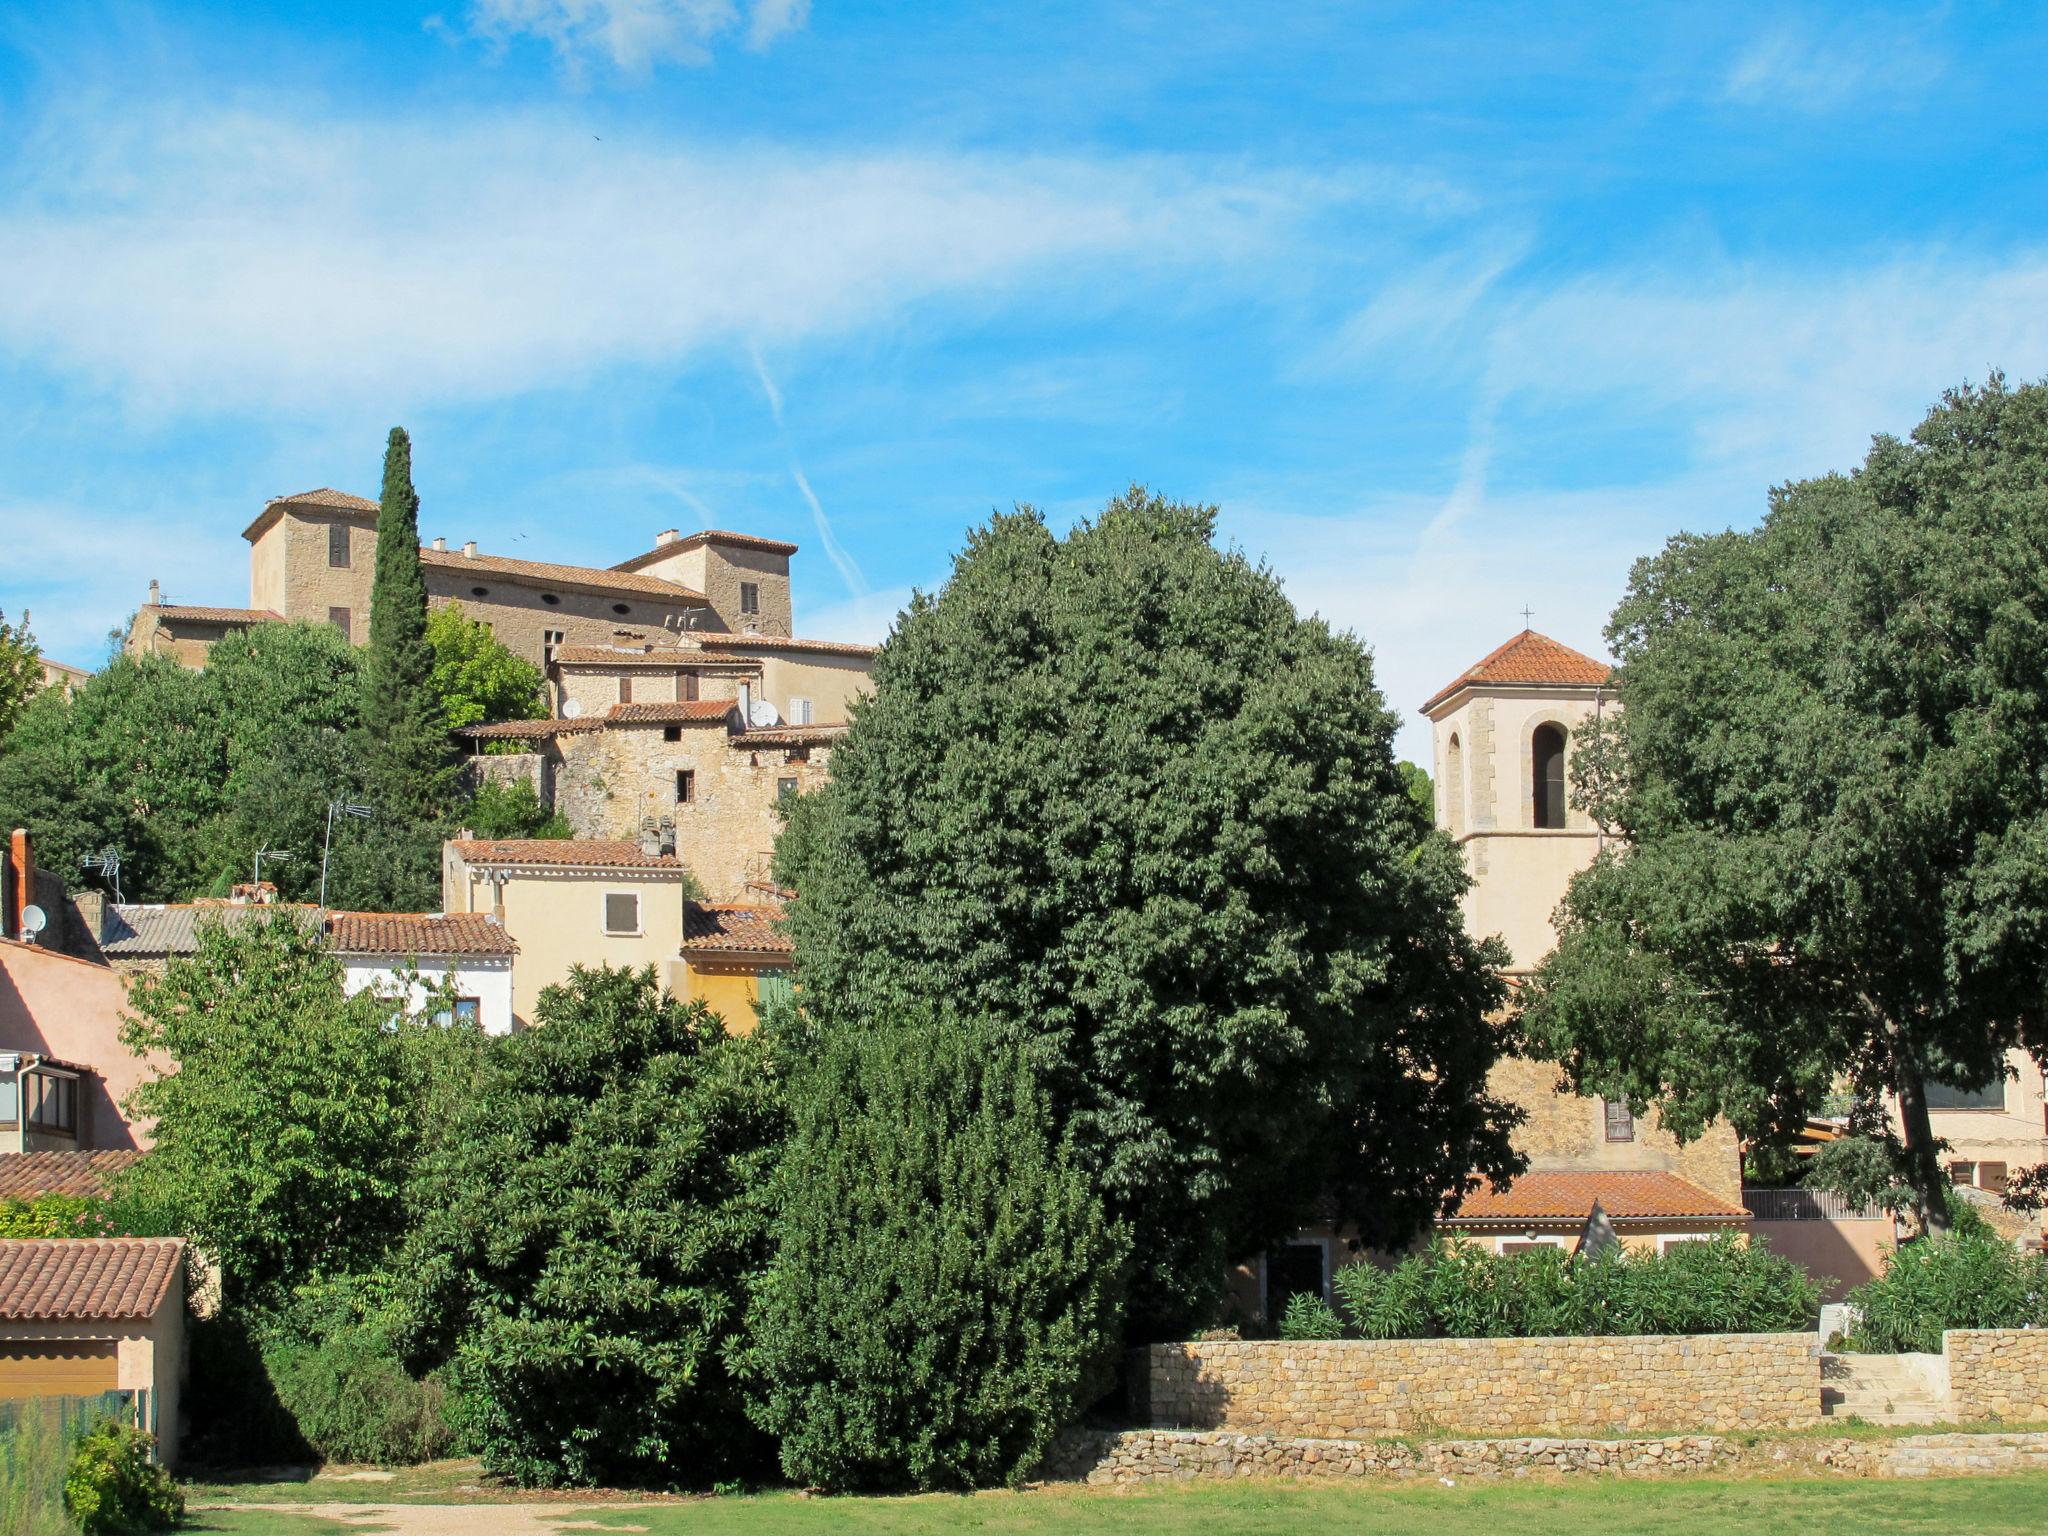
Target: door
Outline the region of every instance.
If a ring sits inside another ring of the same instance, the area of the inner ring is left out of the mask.
[[[1289,1242],[1269,1250],[1266,1258],[1266,1320],[1275,1326],[1284,1314],[1289,1301],[1295,1294],[1306,1293],[1323,1300],[1327,1296],[1326,1245],[1320,1241]]]
[[[117,1389],[118,1382],[117,1345],[114,1341],[8,1341],[0,1341],[0,1400],[64,1396],[94,1396]]]

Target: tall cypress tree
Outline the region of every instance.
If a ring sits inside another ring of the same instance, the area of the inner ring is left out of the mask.
[[[426,635],[427,597],[418,537],[418,498],[412,483],[409,436],[396,426],[389,435],[384,465],[369,638],[364,665],[361,755],[366,791],[376,816],[340,887],[350,904],[393,909],[433,907],[438,886],[439,850],[456,792],[456,764],[429,685],[434,656]]]

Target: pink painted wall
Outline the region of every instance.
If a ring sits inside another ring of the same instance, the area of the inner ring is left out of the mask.
[[[52,950],[0,938],[0,1049],[42,1053],[94,1070],[98,1079],[81,1086],[80,1149],[112,1149],[148,1146],[148,1133],[131,1125],[118,1105],[150,1071],[147,1062],[131,1053],[119,1037],[127,997],[126,976],[106,966],[83,961]]]

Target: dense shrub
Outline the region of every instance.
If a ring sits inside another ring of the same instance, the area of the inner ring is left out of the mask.
[[[108,1420],[93,1430],[74,1449],[64,1485],[64,1501],[67,1512],[87,1534],[158,1531],[173,1529],[184,1516],[184,1497],[165,1469],[152,1460],[153,1440],[146,1432]]]
[[[63,1493],[73,1439],[57,1401],[0,1402],[0,1536],[75,1536],[75,1529],[64,1511]]]
[[[266,1373],[279,1401],[309,1449],[325,1461],[412,1465],[451,1453],[457,1441],[446,1384],[438,1374],[415,1377],[401,1354],[402,1341],[412,1332],[407,1315],[379,1278],[306,1288],[285,1317],[267,1328],[262,1355]]]
[[[1985,1229],[1908,1243],[1886,1258],[1883,1274],[1852,1292],[1847,1299],[1860,1313],[1850,1343],[1852,1348],[1875,1353],[1940,1352],[1944,1329],[2048,1327],[2048,1256],[2020,1252]]]
[[[769,1257],[770,1181],[784,1123],[779,1087],[759,1041],[727,1036],[716,1014],[659,993],[651,971],[573,969],[569,983],[542,991],[535,1028],[491,1044],[481,1085],[429,1161],[418,1188],[420,1223],[398,1262],[413,1330],[406,1349],[414,1366],[449,1357],[467,1436],[489,1470],[528,1485],[619,1483],[703,1485],[768,1464],[768,1449],[749,1423],[726,1359],[740,1337],[749,1279]]]
[[[103,1202],[89,1197],[49,1194],[26,1199],[0,1199],[0,1239],[38,1239],[72,1237],[93,1237],[111,1235],[111,1229]]]
[[[1464,1241],[1443,1241],[1384,1270],[1364,1263],[1340,1270],[1334,1284],[1348,1329],[1364,1338],[1511,1337],[1767,1332],[1809,1329],[1818,1315],[1821,1288],[1799,1266],[1759,1245],[1725,1235],[1710,1240],[1675,1244],[1664,1255],[1615,1250],[1576,1264],[1555,1248],[1502,1257]]]
[[[1343,1320],[1333,1308],[1319,1296],[1304,1292],[1291,1296],[1280,1320],[1278,1330],[1281,1339],[1295,1341],[1334,1340],[1344,1337]]]
[[[775,1260],[752,1315],[757,1421],[780,1438],[783,1471],[797,1482],[833,1488],[965,1488],[1017,1481],[1035,1467],[1057,1435],[1105,1388],[1116,1343],[1128,1233],[1112,1224],[1069,1146],[1061,1140],[1021,1047],[971,1028],[920,1024],[832,1034],[798,1086]]]

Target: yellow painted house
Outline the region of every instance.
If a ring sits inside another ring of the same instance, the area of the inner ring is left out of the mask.
[[[757,1024],[759,1008],[790,995],[793,947],[780,922],[781,908],[766,904],[689,902],[685,908],[682,951],[685,1000],[701,999],[724,1018],[733,1033],[750,1033]]]

